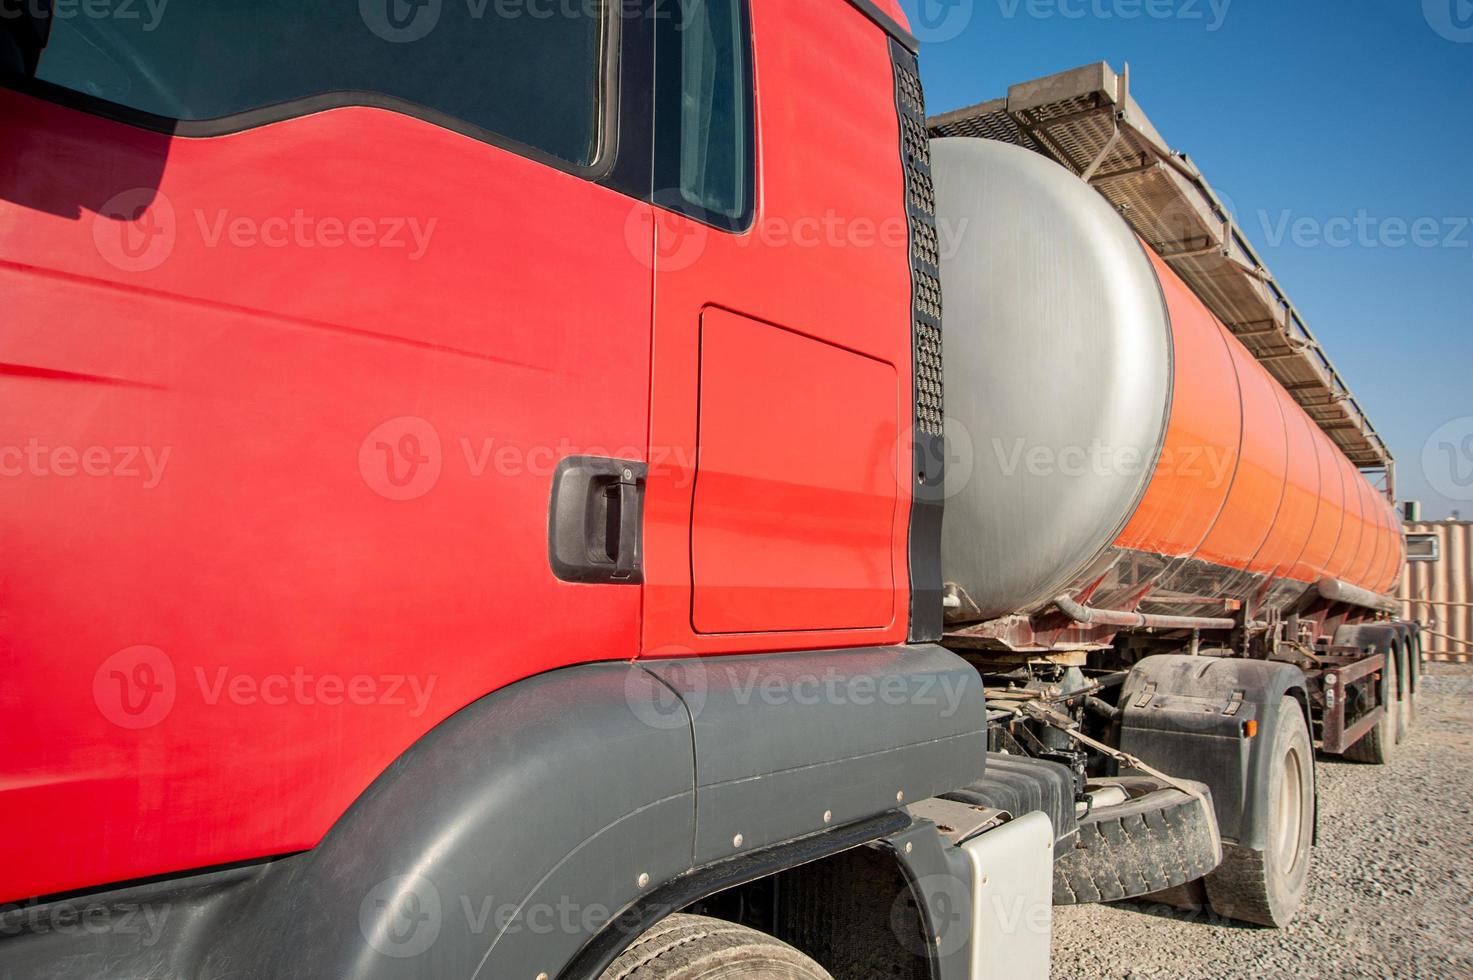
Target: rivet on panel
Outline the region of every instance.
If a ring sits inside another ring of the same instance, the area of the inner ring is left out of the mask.
[[[644,888],[648,886],[650,882],[650,877],[648,873],[641,873],[638,878],[637,883],[639,888]]]
[[[744,843],[744,839],[743,835],[739,833],[733,838],[733,846],[740,849]]]

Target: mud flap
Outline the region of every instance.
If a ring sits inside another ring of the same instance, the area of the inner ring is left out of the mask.
[[[1133,668],[1121,692],[1120,749],[1175,777],[1203,782],[1210,788],[1222,840],[1261,851],[1266,845],[1270,820],[1268,782],[1273,763],[1270,757],[1279,721],[1279,705],[1286,694],[1304,703],[1307,682],[1298,667],[1282,663],[1208,657],[1160,656],[1144,659]]]

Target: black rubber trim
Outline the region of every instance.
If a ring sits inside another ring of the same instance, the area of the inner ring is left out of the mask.
[[[909,816],[899,811],[892,811],[876,817],[776,847],[709,864],[667,883],[620,914],[574,958],[559,975],[559,980],[595,980],[638,937],[664,918],[708,896],[902,832],[912,824]]]
[[[871,0],[849,0],[850,4],[887,33],[892,38],[913,54],[919,53],[920,41],[908,30]]]
[[[915,820],[910,827],[876,845],[891,851],[916,902],[925,936],[933,937],[926,950],[932,980],[970,980],[973,939],[974,907],[979,898],[972,891],[972,871],[970,860],[962,849],[943,840],[936,825],[928,820]]]
[[[773,846],[825,830],[827,811],[835,825],[853,823],[894,807],[898,799],[920,801],[974,782],[985,774],[987,725],[981,678],[970,664],[937,645],[716,657],[700,661],[641,661],[642,665],[687,705],[692,716],[698,814],[693,864],[701,865],[731,856],[733,839],[740,834],[747,850]],[[752,696],[761,690],[778,696]]]
[[[906,127],[926,141],[925,110],[918,63],[913,52],[892,39],[891,49],[903,184],[901,188],[908,225],[909,261],[912,285],[910,322],[913,390],[912,433],[914,483],[910,515],[908,543],[910,599],[908,640],[912,643],[939,642],[944,630],[944,587],[941,563],[946,454],[943,410],[923,404],[925,387],[932,384],[939,400],[939,378],[924,376],[922,364],[939,365],[942,328],[939,268],[919,245],[925,235],[936,242],[936,224],[928,147],[910,147]],[[914,183],[931,202],[929,212],[916,200]],[[907,74],[913,81],[912,87],[905,84]]]
[[[595,164],[581,166],[421,104],[373,91],[349,90],[319,93],[207,120],[181,120],[150,113],[81,93],[41,79],[5,79],[5,86],[29,95],[138,128],[181,138],[206,139],[230,135],[335,109],[360,107],[385,110],[408,116],[504,149],[581,177],[596,179],[610,170],[611,159],[601,146]]]

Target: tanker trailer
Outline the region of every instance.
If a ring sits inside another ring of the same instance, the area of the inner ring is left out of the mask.
[[[948,646],[965,654],[989,680],[993,751],[1043,758],[1071,769],[1077,796],[1078,830],[1054,866],[1056,903],[1111,900],[1153,893],[1247,921],[1280,926],[1291,919],[1306,889],[1314,818],[1314,749],[1383,763],[1396,743],[1411,694],[1406,663],[1415,629],[1386,619],[1405,553],[1393,508],[1229,329],[1088,183],[1044,155],[977,137],[932,141],[938,217],[957,243],[942,260],[949,465],[942,550]]]

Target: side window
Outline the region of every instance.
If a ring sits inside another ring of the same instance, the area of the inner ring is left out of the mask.
[[[249,0],[180,0],[167,4],[139,4],[137,17],[55,16],[33,73],[39,81],[154,116],[197,124],[264,109],[268,118],[281,118],[333,104],[368,103],[409,111],[420,108],[434,122],[491,134],[582,168],[595,164],[604,134],[601,115],[608,102],[605,84],[611,34],[606,0],[588,0],[563,6],[556,16],[541,16],[528,5],[420,0]]]
[[[750,45],[746,0],[668,0],[671,16],[664,18],[658,44],[660,100],[656,123],[658,132],[657,203],[713,225],[732,231],[745,230],[751,221],[754,191],[754,123]]]

